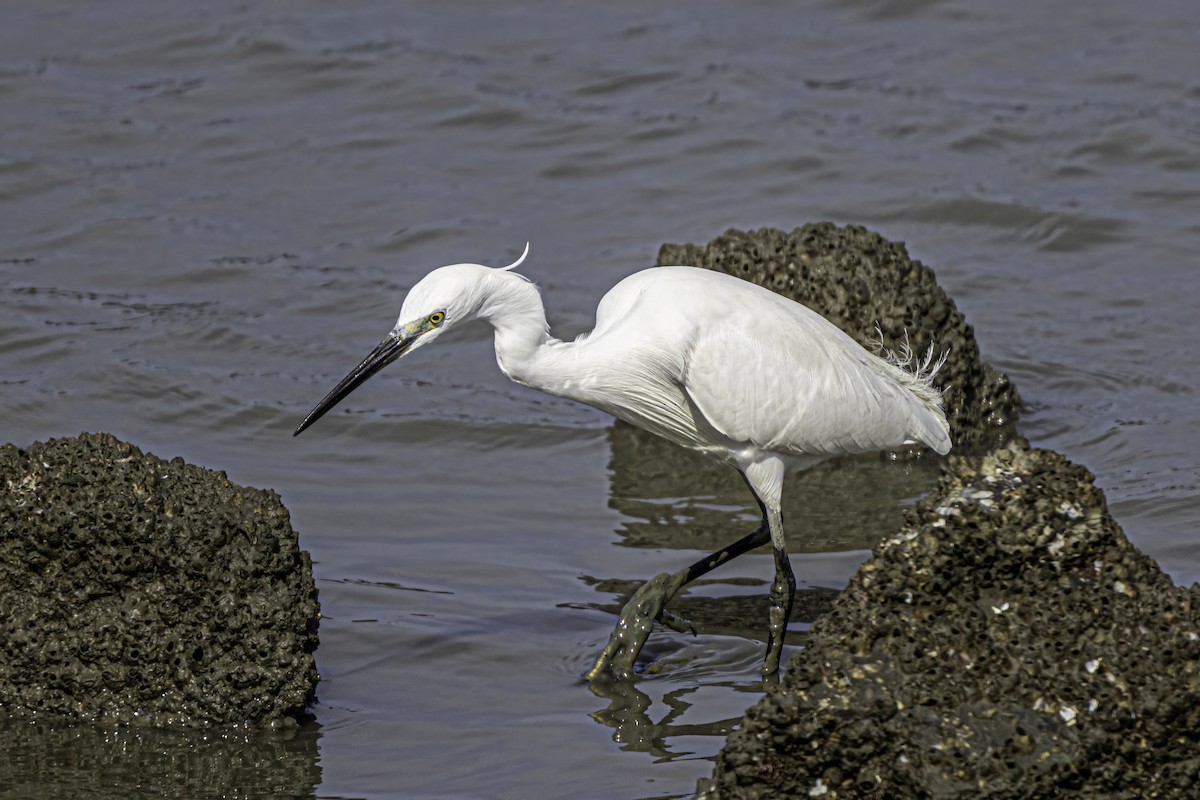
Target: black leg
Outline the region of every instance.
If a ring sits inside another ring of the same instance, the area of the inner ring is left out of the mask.
[[[714,569],[722,564],[770,541],[770,530],[765,516],[759,527],[733,544],[712,553],[696,562],[687,568],[684,584],[689,583]]]
[[[775,548],[776,576],[770,591],[769,632],[767,651],[762,668],[762,673],[765,678],[772,678],[777,675],[779,667],[783,642],[790,617],[796,586],[795,579],[786,550]]]

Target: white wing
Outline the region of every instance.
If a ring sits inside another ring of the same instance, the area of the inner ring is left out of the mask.
[[[793,302],[764,302],[757,296],[753,304],[739,305],[736,297],[728,297],[723,318],[698,328],[684,375],[683,389],[711,425],[736,442],[745,442],[761,450],[798,455],[825,455],[876,451],[918,442],[941,452],[950,449],[945,420],[931,391],[914,392],[917,379],[871,354],[820,315]]]
[[[915,377],[873,355],[816,312],[772,292],[728,275],[690,267],[659,268],[639,272],[616,285],[599,304],[595,330],[563,355],[587,360],[569,371],[574,375],[590,374],[587,380],[576,379],[558,393],[583,401],[680,443],[718,454],[739,447],[799,456],[876,451],[921,442],[942,453],[951,447],[937,393]]]

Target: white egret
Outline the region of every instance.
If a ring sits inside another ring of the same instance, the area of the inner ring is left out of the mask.
[[[628,675],[655,621],[683,631],[689,626],[663,607],[684,585],[733,557],[770,541],[775,554],[775,579],[770,590],[769,635],[763,675],[776,675],[795,588],[781,517],[781,492],[785,472],[803,470],[831,456],[922,444],[943,455],[951,446],[940,394],[930,381],[942,363],[908,357],[886,359],[871,353],[815,311],[761,287],[726,274],[688,266],[654,267],[624,278],[601,299],[593,331],[567,343],[550,337],[540,292],[527,278],[511,271],[525,260],[529,245],[511,266],[496,269],[474,264],[454,264],[434,270],[414,286],[404,300],[397,323],[380,344],[305,417],[294,433],[299,434],[375,373],[402,356],[433,341],[453,327],[479,318],[493,326],[496,357],[501,370],[515,382],[589,405],[736,468],[754,494],[763,517],[755,531],[685,569],[651,578],[626,604],[611,638],[586,677],[591,680],[609,665],[618,675]]]

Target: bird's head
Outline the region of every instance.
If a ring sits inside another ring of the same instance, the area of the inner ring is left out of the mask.
[[[433,341],[454,326],[483,315],[488,296],[489,276],[499,271],[511,270],[523,262],[530,248],[527,243],[523,255],[512,264],[499,270],[475,264],[454,264],[435,269],[414,285],[405,298],[399,317],[394,327],[357,367],[353,370],[310,411],[293,433],[298,435],[372,376],[402,356]]]

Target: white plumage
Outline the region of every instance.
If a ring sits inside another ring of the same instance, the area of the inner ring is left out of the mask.
[[[674,575],[661,575],[646,584],[626,605],[616,631],[588,677],[593,679],[608,664],[627,674],[655,619],[680,629],[684,625],[662,608],[684,584],[726,560],[770,540],[775,548],[777,572],[772,592],[771,632],[763,674],[775,674],[795,584],[784,547],[780,500],[784,473],[806,468],[835,454],[868,452],[919,444],[943,455],[952,447],[940,395],[930,381],[940,363],[913,373],[869,352],[816,312],[761,287],[721,273],[685,266],[655,268],[635,273],[614,286],[599,303],[594,331],[568,343],[550,337],[540,294],[531,281],[511,271],[525,256],[502,270],[468,263],[434,269],[407,294],[396,326],[372,353],[314,408],[297,429],[298,434],[378,370],[405,353],[430,342],[454,325],[480,318],[494,326],[497,361],[504,373],[516,382],[589,405],[739,469],[763,509],[763,522],[751,535]]]

